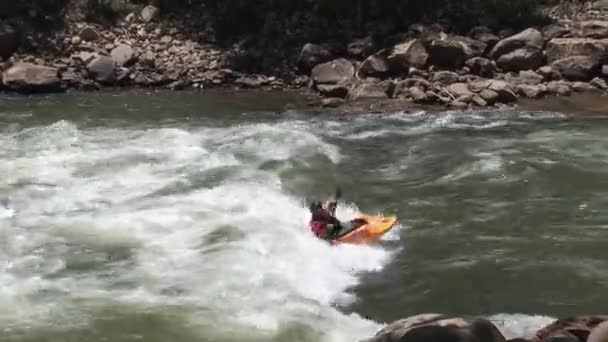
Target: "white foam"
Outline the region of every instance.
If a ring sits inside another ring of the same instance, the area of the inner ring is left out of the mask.
[[[307,229],[308,212],[303,201],[282,191],[280,178],[271,171],[260,171],[257,166],[268,160],[300,158],[319,153],[336,162],[341,158],[339,150],[297,123],[244,125],[230,128],[168,129],[81,129],[68,122],[62,121],[46,127],[31,128],[2,138],[13,143],[1,160],[2,171],[11,176],[0,180],[0,188],[11,189],[9,207],[0,207],[0,214],[12,223],[1,227],[5,245],[0,256],[0,303],[0,324],[16,327],[58,324],[54,318],[63,317],[61,325],[68,330],[71,324],[84,325],[94,309],[78,306],[90,303],[109,302],[150,306],[181,305],[197,313],[191,320],[202,325],[220,321],[237,330],[253,328],[252,334],[275,333],[296,317],[330,341],[350,341],[373,334],[379,326],[356,315],[349,317],[336,310],[333,305],[350,303],[356,299],[348,290],[359,282],[359,272],[380,271],[392,255],[380,246],[330,246],[314,237]],[[190,177],[222,167],[239,167],[239,174],[210,185],[193,183]],[[82,257],[69,255],[84,250],[93,266],[80,270],[70,270],[72,263],[82,262]],[[339,207],[342,216],[354,213],[355,207]],[[186,191],[162,191],[173,188],[182,183]],[[110,266],[109,259],[120,263]]]

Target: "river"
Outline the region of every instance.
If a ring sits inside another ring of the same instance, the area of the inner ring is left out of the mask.
[[[608,124],[600,120],[571,120],[556,111],[509,109],[479,111],[405,112],[347,115],[313,115],[305,109],[288,109],[292,94],[210,94],[158,92],[131,92],[0,98],[0,340],[4,342],[251,341],[356,341],[370,336],[391,321],[414,314],[431,312],[484,317],[515,333],[528,335],[557,316],[602,312],[608,304],[608,257]],[[330,247],[307,232],[308,200],[330,196],[338,185],[344,190],[338,216],[346,220],[357,211],[397,215],[400,223],[377,244],[363,246],[345,245]]]

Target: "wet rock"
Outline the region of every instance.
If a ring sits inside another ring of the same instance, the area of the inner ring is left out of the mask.
[[[543,35],[547,41],[555,38],[559,38],[564,36],[570,32],[570,30],[564,26],[559,24],[551,24],[543,28]]]
[[[469,96],[469,97],[473,95],[473,94],[469,89],[466,83],[455,83],[446,87],[446,88],[452,95],[456,97]]]
[[[84,41],[90,42],[91,41],[95,41],[99,39],[100,38],[100,34],[93,28],[89,26],[86,26],[88,27],[84,27],[79,33],[78,36]]]
[[[92,61],[88,63],[86,67],[88,71],[92,78],[101,83],[106,84],[113,83],[115,79],[115,68],[114,61],[110,58],[106,56],[96,56]]]
[[[130,65],[135,59],[134,51],[131,46],[124,44],[120,44],[112,50],[111,55],[114,62],[117,66],[121,67]]]
[[[463,65],[465,61],[474,57],[479,56],[484,52],[486,46],[485,44],[467,37],[459,36],[451,36],[444,40],[435,40],[431,42],[429,49],[429,58],[431,64],[442,67],[459,67]]]
[[[256,75],[246,75],[241,77],[240,77],[235,80],[235,84],[239,85],[246,88],[258,88],[263,86],[269,84],[269,82],[267,78],[262,76]]]
[[[120,67],[115,69],[115,78],[116,82],[120,83],[124,83],[125,82],[129,79],[130,71],[128,68]]]
[[[512,86],[508,82],[500,80],[491,80],[488,85],[487,89],[494,91],[498,94],[498,102],[506,103],[515,102],[517,99],[517,97]]]
[[[596,59],[586,56],[572,56],[552,62],[552,66],[565,78],[572,81],[589,81],[596,75],[599,73],[599,65]]]
[[[407,72],[411,66],[420,70],[425,67],[429,58],[429,54],[419,39],[413,39],[402,43],[397,44],[389,51],[386,59],[391,69],[393,69],[397,72]]]
[[[349,92],[349,88],[345,85],[339,84],[321,84],[317,85],[317,89],[323,96],[333,98],[346,98]]]
[[[566,82],[562,81],[552,81],[547,84],[547,90],[551,93],[556,94],[562,96],[569,96],[571,93],[571,87]]]
[[[549,64],[561,59],[573,56],[586,56],[600,59],[601,55],[606,51],[608,51],[608,39],[571,38],[557,38],[548,41],[546,51],[547,61]]]
[[[149,6],[144,7],[141,12],[140,15],[143,21],[145,22],[149,22],[155,19],[159,12],[158,8],[152,5],[147,5]]]
[[[514,71],[536,69],[542,65],[543,59],[543,53],[544,39],[541,32],[535,29],[531,28],[510,37],[504,39],[497,43],[490,53],[490,57],[496,61],[498,67],[507,71]]]
[[[317,65],[327,62],[332,60],[333,54],[326,48],[318,44],[306,43],[300,53],[297,61],[298,65],[301,70],[306,71],[310,70]]]
[[[188,85],[186,81],[182,80],[176,80],[176,81],[169,83],[167,86],[168,89],[176,91],[185,89],[187,86]]]
[[[602,39],[603,38],[608,38],[608,21],[596,20],[592,20],[588,21],[577,22],[572,31],[572,35],[575,37],[592,38]]]
[[[538,74],[542,76],[544,81],[549,81],[558,80],[562,79],[562,75],[560,74],[558,70],[557,70],[551,66],[544,66],[538,69]]]
[[[541,341],[546,342],[582,342],[575,335],[567,331],[558,331],[551,334]]]
[[[435,73],[434,74],[431,80],[434,82],[436,82],[440,83],[444,85],[448,85],[459,82],[460,77],[457,73],[449,71],[439,71]]]
[[[62,91],[62,83],[59,77],[59,70],[55,68],[27,63],[18,63],[5,70],[2,76],[2,82],[7,88],[24,93],[49,92]]]
[[[362,58],[371,54],[374,50],[374,43],[372,37],[364,37],[366,38],[357,39],[353,41],[347,45],[347,52],[349,56],[357,58]]]
[[[390,69],[385,55],[387,51],[382,51],[378,53],[370,56],[362,63],[360,68],[359,73],[362,77],[382,77],[388,74]]]
[[[354,65],[346,59],[340,58],[335,60],[315,66],[312,70],[311,78],[315,84],[336,84],[350,82],[354,76]]]
[[[559,331],[567,331],[577,336],[580,341],[587,341],[592,329],[602,323],[608,321],[608,315],[597,315],[595,316],[578,316],[561,319],[555,321],[538,331],[535,335],[535,340],[539,341],[543,340],[552,334]],[[552,82],[549,84],[560,84],[565,82]]]
[[[517,85],[516,89],[518,94],[525,97],[530,98],[534,98],[532,99],[539,98],[541,95],[541,89],[539,86],[533,85],[523,84],[519,84],[521,85]]]
[[[544,78],[539,74],[533,71],[527,70],[523,70],[519,72],[519,81],[525,84],[530,85],[537,85],[543,82]]]
[[[353,100],[364,99],[381,99],[388,98],[388,95],[386,85],[381,83],[369,82],[358,84],[353,85],[349,92],[349,98]]]
[[[496,65],[494,62],[486,58],[480,57],[475,57],[468,60],[464,63],[470,70],[474,75],[476,75],[489,78],[494,76],[497,70]]]
[[[18,46],[18,37],[17,32],[11,25],[5,24],[0,23],[0,60],[2,59],[6,60],[15,52]]]
[[[599,89],[606,90],[608,90],[608,84],[605,80],[598,77],[597,77],[593,79],[588,83],[595,87]]]
[[[341,98],[323,98],[321,101],[321,105],[324,107],[332,108],[336,108],[342,106],[344,103],[345,105],[345,100]]]

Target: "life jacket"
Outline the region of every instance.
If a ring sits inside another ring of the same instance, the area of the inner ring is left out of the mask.
[[[309,224],[311,231],[319,238],[323,238],[328,234],[327,227],[327,223],[322,221],[311,221]]]
[[[330,204],[327,208],[320,209],[317,213],[313,214],[311,220],[309,224],[311,230],[317,237],[322,238],[326,237],[330,233],[328,230],[328,224],[334,223],[335,219],[333,216],[335,215],[335,205]]]

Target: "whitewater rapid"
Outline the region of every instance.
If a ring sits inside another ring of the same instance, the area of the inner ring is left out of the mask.
[[[344,156],[333,138],[353,144],[360,140],[389,135],[398,137],[427,134],[436,130],[488,130],[505,125],[517,125],[522,116],[494,118],[474,113],[447,112],[436,115],[423,112],[359,116],[351,119],[288,120],[272,123],[245,123],[229,126],[182,125],[105,127],[83,125],[67,120],[29,127],[8,127],[0,132],[0,246],[0,331],[16,340],[30,331],[76,331],[98,326],[99,317],[109,313],[124,320],[151,313],[170,313],[171,322],[192,336],[215,341],[253,341],[286,340],[347,342],[371,336],[385,324],[339,310],[358,300],[352,290],[367,272],[381,272],[398,250],[379,245],[331,247],[313,237],[307,229],[307,198],[293,194],[292,185],[310,182],[291,175],[294,168],[308,172],[334,172]],[[497,324],[526,335],[552,319],[544,316],[496,315]],[[405,160],[397,159],[382,175],[388,178],[408,169],[408,159],[417,153],[411,150]],[[347,219],[359,208],[347,200],[339,208],[339,217]],[[399,240],[408,218],[402,217],[403,223],[387,236],[387,240]],[[487,173],[497,169],[495,155],[478,168]],[[475,170],[462,170],[462,177]]]

